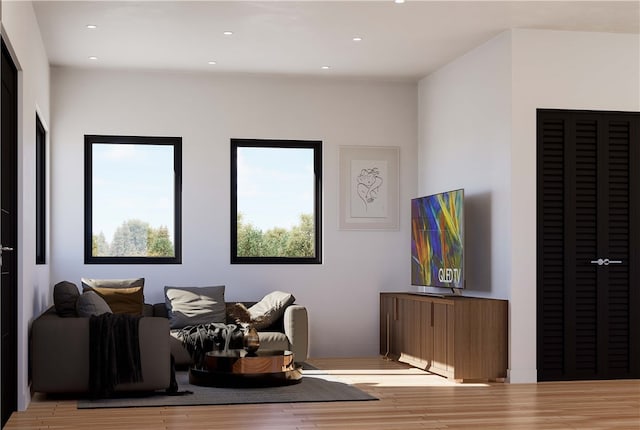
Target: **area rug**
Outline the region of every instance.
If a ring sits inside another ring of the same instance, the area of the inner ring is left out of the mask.
[[[198,386],[189,384],[188,379],[188,374],[185,370],[177,372],[176,377],[180,390],[192,390],[193,394],[177,396],[169,396],[162,393],[156,393],[147,396],[121,397],[93,400],[78,400],[77,409],[110,408],[174,406],[217,405],[274,403],[319,402],[354,401],[379,400],[356,387],[339,381],[324,372],[316,370],[303,370],[303,377],[300,383],[286,386],[253,388],[222,388]]]

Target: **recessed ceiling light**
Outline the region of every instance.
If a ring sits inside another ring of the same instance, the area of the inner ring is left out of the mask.
[[[216,61],[208,61],[208,64],[211,65],[215,65],[217,64]]]
[[[99,58],[95,56],[89,56],[89,58],[88,56],[89,60],[96,60]]]
[[[326,65],[322,66],[321,65],[321,69],[326,70],[330,69],[330,66]]]
[[[399,4],[405,3],[405,0],[394,0],[394,3]]]
[[[362,41],[363,39],[362,37],[356,36],[355,38],[354,36],[352,40],[356,42]]]
[[[90,29],[97,29],[97,25],[91,24],[89,24],[85,26],[87,27],[85,28]]]
[[[231,31],[224,31],[223,34],[227,36],[229,36],[233,34],[233,32]]]

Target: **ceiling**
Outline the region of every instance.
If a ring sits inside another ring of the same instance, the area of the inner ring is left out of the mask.
[[[51,65],[55,66],[264,74],[284,75],[348,77],[353,78],[415,81],[509,28],[522,28],[640,34],[640,0],[628,1],[410,1],[398,5],[390,0],[368,1],[123,1],[49,1],[34,2],[34,7]],[[86,28],[89,24],[96,25],[95,29]]]

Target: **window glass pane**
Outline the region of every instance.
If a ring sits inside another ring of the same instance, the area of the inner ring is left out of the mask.
[[[93,256],[156,256],[165,257],[174,256],[173,233],[174,218],[173,209],[174,196],[173,191],[173,147],[159,145],[93,144],[93,205],[92,209],[93,219],[92,229],[96,244],[92,251]]]
[[[273,263],[307,262],[312,263],[320,262],[318,240],[320,229],[317,211],[319,207],[319,178],[316,165],[320,159],[319,142],[295,145],[289,142],[275,141],[252,141],[247,145],[236,142],[235,185],[236,211],[233,215],[236,219],[234,249],[232,249],[232,262]]]

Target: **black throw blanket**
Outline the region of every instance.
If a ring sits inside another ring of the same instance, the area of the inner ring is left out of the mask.
[[[112,314],[107,313],[97,316],[91,316],[90,321],[90,394],[94,397],[109,397],[114,391],[116,385],[120,383],[134,383],[143,381],[140,356],[138,324],[141,317],[124,314]]]
[[[183,327],[177,334],[178,339],[181,340],[183,345],[190,354],[194,368],[199,369],[205,368],[205,361],[206,353],[215,349],[219,350],[230,349],[238,349],[243,347],[244,333],[244,327],[236,324],[214,323],[207,323],[198,325]]]

